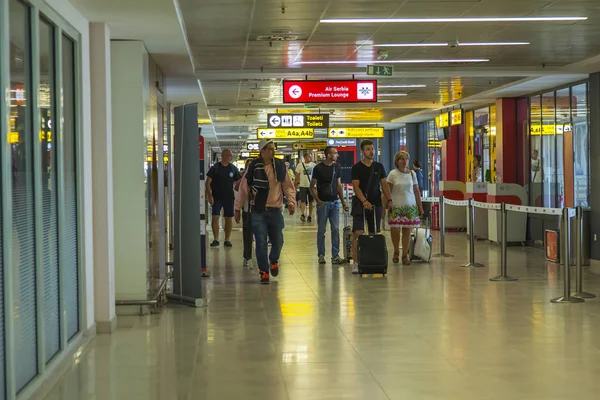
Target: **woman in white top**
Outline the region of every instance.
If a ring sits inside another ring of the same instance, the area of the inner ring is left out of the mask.
[[[476,155],[474,156],[473,165],[473,169],[471,173],[471,182],[481,182],[483,181],[482,176],[482,166],[481,168],[482,159],[480,155]]]
[[[395,170],[391,171],[387,178],[391,191],[392,205],[392,209],[390,213],[389,224],[391,229],[394,248],[393,261],[396,265],[399,261],[400,230],[402,230],[402,261],[403,265],[410,265],[410,260],[408,254],[410,237],[412,229],[420,226],[420,218],[423,214],[423,210],[418,182],[415,172],[409,169],[409,154],[404,151],[399,151],[394,157]]]

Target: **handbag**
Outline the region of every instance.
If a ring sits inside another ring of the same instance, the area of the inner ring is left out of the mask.
[[[365,212],[364,207],[362,203],[356,195],[352,198],[352,205],[351,216],[362,216]],[[371,189],[372,178],[373,178],[375,166],[373,164],[372,166],[368,181],[367,183],[366,192],[367,193],[363,192],[363,193],[368,201],[368,195]]]
[[[317,189],[317,191],[318,195],[321,200],[326,199],[328,199],[325,201],[329,201],[334,198],[334,194],[332,186],[336,181],[335,180],[335,166],[334,164],[334,169],[332,174],[332,178],[331,182],[324,184],[320,185]]]

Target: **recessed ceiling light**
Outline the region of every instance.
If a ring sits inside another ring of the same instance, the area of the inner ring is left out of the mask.
[[[404,60],[356,60],[352,61],[348,60],[328,61],[300,61],[294,63],[296,64],[378,64],[376,63],[385,64],[418,64],[441,63],[475,63],[488,62],[490,59],[408,59]]]
[[[428,86],[424,84],[407,84],[405,85],[378,85],[378,88],[424,88]]]
[[[536,22],[559,21],[576,21],[587,20],[589,17],[559,16],[541,16],[539,17],[469,17],[447,18],[367,18],[363,19],[359,18],[345,18],[323,19],[319,21],[322,23],[408,23],[439,23],[462,22]]]
[[[380,93],[379,92],[378,97],[385,97],[402,96],[407,96],[407,94],[405,93]]]
[[[449,47],[472,46],[510,46],[529,45],[529,42],[463,42],[458,42],[453,46],[449,43],[409,43],[375,44],[372,46],[376,47]]]

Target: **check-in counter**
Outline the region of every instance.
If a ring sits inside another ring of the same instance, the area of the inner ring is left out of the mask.
[[[479,208],[475,208],[474,212],[475,216],[474,221],[474,235],[480,239],[487,239],[489,235],[488,226],[488,210]],[[487,202],[488,184],[484,182],[473,183],[469,181],[466,185],[466,192],[465,199],[473,199],[478,202]],[[467,207],[466,213],[468,221],[470,211]],[[468,223],[467,225],[467,232],[470,233]]]
[[[504,184],[488,184],[488,188],[487,203],[504,203],[515,205],[527,205],[527,193],[524,187],[517,184]],[[507,223],[508,230],[507,233],[507,243],[523,242],[526,241],[527,221],[527,213],[508,212]],[[488,224],[489,240],[495,242],[501,242],[501,212],[494,210],[488,210]]]
[[[457,230],[462,229],[466,229],[467,225],[466,215],[464,211],[464,207],[457,207],[446,205],[445,208],[445,223],[446,229]],[[440,181],[439,186],[439,194],[447,199],[460,201],[465,199],[466,186],[464,182],[454,181]]]

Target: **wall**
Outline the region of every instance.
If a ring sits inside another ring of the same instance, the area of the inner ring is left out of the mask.
[[[600,236],[600,73],[590,74],[589,93],[590,125],[590,182],[591,192],[590,196],[591,216],[590,227],[591,225],[591,252],[590,257],[596,260],[600,260],[600,248],[597,241],[594,241],[594,236]]]
[[[148,54],[142,42],[136,41],[112,41],[111,46],[113,141],[113,164],[115,236],[115,290],[117,300],[138,300],[146,298],[147,254],[145,199],[146,191],[143,164],[145,157],[145,135],[146,129],[144,122],[147,115],[150,94],[147,75]]]

